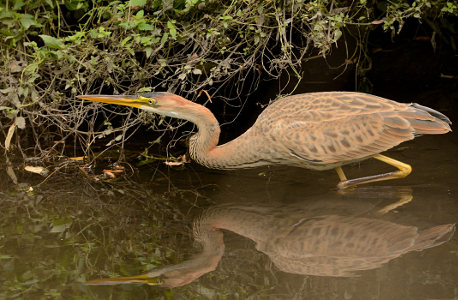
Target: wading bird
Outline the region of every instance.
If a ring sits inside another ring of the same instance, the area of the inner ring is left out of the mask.
[[[155,92],[139,96],[125,95],[82,95],[78,98],[92,101],[133,107],[165,116],[187,120],[197,125],[199,131],[190,138],[189,153],[192,159],[204,166],[217,169],[235,169],[256,167],[266,165],[288,165],[317,170],[335,169],[340,179],[338,188],[345,188],[362,184],[405,177],[411,172],[411,166],[383,155],[378,154],[422,134],[443,134],[450,131],[450,120],[444,115],[430,108],[413,103],[405,104],[364,93],[354,92],[323,92],[299,94],[281,98],[268,106],[259,116],[254,125],[238,138],[222,145],[218,145],[220,130],[219,123],[213,114],[205,107],[168,92]],[[364,160],[372,157],[396,167],[397,171],[347,180],[341,166]]]

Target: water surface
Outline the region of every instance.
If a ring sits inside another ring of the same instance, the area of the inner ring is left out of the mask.
[[[0,242],[0,298],[17,299],[59,298],[72,299],[169,299],[198,298],[221,299],[458,299],[458,240],[450,227],[436,230],[437,240],[432,236],[430,243],[415,247],[415,240],[426,230],[456,223],[458,214],[458,148],[456,134],[429,136],[404,144],[386,154],[413,165],[413,173],[406,179],[369,185],[349,192],[339,193],[335,188],[338,178],[334,171],[319,172],[286,167],[264,168],[226,172],[206,169],[194,164],[187,165],[185,169],[171,169],[159,164],[139,169],[137,173],[114,182],[94,182],[73,169],[63,170],[41,185],[36,186],[42,179],[24,174],[20,181],[33,184],[33,191],[24,184],[22,190],[3,183],[0,193],[1,225]],[[85,282],[92,279],[135,275],[168,265],[176,265],[190,259],[202,249],[194,240],[192,227],[194,221],[207,212],[221,207],[230,208],[224,216],[233,216],[231,228],[222,229],[225,250],[215,269],[181,287],[171,288],[143,285],[87,286]],[[297,258],[297,264],[281,262],[279,248],[292,249],[295,244],[282,244],[273,238],[277,229],[292,232],[289,236],[298,237],[310,220],[322,220],[332,223],[331,230],[348,233],[348,224],[360,224],[342,243],[355,247],[355,251],[346,250],[346,266],[342,267],[342,255],[328,259],[311,258],[326,252],[317,243],[330,240],[323,232],[306,236],[300,242],[306,256]],[[392,168],[373,159],[344,168],[350,178],[388,171]],[[364,245],[363,232],[372,226],[389,242],[384,244],[380,241]],[[368,253],[381,253],[379,260],[367,259]],[[308,266],[304,272],[297,271],[299,265]],[[6,175],[1,174],[2,183],[8,182]],[[244,215],[247,211],[255,214],[249,218]],[[359,237],[351,244],[352,235]]]

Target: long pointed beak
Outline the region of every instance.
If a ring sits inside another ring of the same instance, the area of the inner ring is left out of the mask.
[[[147,98],[129,95],[78,95],[77,98],[91,101],[111,104],[120,105],[139,108],[143,105],[148,103],[148,100],[151,101],[152,99],[147,99]]]
[[[143,274],[139,275],[126,277],[109,278],[105,278],[92,280],[86,282],[87,285],[107,285],[128,284],[147,284],[153,286],[159,286],[163,284],[163,281],[158,277],[152,277],[147,274]]]

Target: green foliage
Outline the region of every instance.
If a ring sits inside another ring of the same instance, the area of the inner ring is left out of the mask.
[[[228,102],[256,89],[260,72],[272,78],[278,77],[282,72],[291,72],[293,76],[300,77],[300,67],[305,58],[318,54],[326,57],[348,28],[358,26],[361,35],[378,26],[397,33],[401,30],[406,18],[430,19],[458,13],[456,3],[447,0],[377,1],[375,7],[371,1],[333,1],[329,0],[261,1],[159,0],[102,1],[72,0],[53,1],[49,0],[2,1],[0,9],[2,56],[0,74],[0,116],[13,119],[0,125],[0,146],[15,116],[26,118],[28,126],[39,127],[42,134],[35,134],[33,155],[41,155],[45,148],[51,147],[55,154],[64,152],[66,138],[72,134],[85,151],[95,142],[99,133],[94,126],[97,116],[75,99],[75,95],[91,93],[135,93],[145,89],[179,91],[181,95],[193,99],[202,88],[208,90],[212,96]],[[129,114],[124,120],[123,127],[113,132],[113,136],[125,135],[127,128],[141,124],[140,120]],[[225,98],[220,91],[227,89],[232,91]],[[90,131],[80,132],[81,125],[89,126]],[[244,79],[255,74],[251,84]],[[112,144],[123,144],[124,138]],[[42,133],[54,134],[53,139]],[[56,138],[62,147],[56,147]]]

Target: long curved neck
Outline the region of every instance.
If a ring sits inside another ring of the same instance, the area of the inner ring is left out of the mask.
[[[269,157],[271,150],[265,143],[261,130],[255,126],[256,124],[239,137],[227,143],[218,146],[220,134],[220,128],[217,120],[210,110],[199,104],[195,103],[175,94],[163,93],[165,95],[156,96],[157,106],[153,106],[144,105],[139,108],[147,111],[165,116],[187,120],[197,125],[199,131],[190,138],[189,153],[191,158],[200,164],[210,168],[223,169],[228,169],[249,168],[268,164],[264,157]]]
[[[249,168],[267,164],[261,159],[259,145],[261,145],[260,136],[251,128],[239,137],[229,142],[222,145],[218,145],[220,134],[220,128],[218,122],[212,113],[206,108],[194,103],[197,107],[193,116],[186,119],[197,125],[199,131],[190,138],[189,153],[191,158],[200,164],[210,168],[224,169]]]
[[[206,107],[195,104],[199,110],[196,109],[196,116],[188,119],[192,122],[197,125],[198,132],[191,137],[189,145],[189,153],[192,159],[203,165],[210,166],[206,163],[208,159],[210,152],[214,150],[217,146],[219,141],[220,133],[220,129],[219,124],[217,120],[213,114]]]

